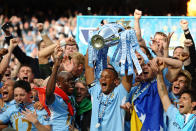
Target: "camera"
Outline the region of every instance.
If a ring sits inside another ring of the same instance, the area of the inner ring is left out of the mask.
[[[6,22],[2,27],[2,29],[4,32],[8,31],[6,30],[10,28],[8,27],[13,27],[12,23],[10,22]]]

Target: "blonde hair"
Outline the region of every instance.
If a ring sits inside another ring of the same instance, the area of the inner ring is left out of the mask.
[[[167,42],[168,41],[167,36],[165,33],[161,32],[156,32],[154,36],[155,37],[157,35],[159,35],[163,36],[165,41]]]
[[[82,64],[84,67],[85,62],[85,58],[82,54],[78,52],[73,52],[75,53],[70,54],[71,59],[75,59],[76,61],[77,66],[78,65]]]
[[[186,84],[188,89],[192,89],[191,88],[192,77],[189,71],[185,70],[181,70],[178,75],[179,76],[185,76],[186,78]]]

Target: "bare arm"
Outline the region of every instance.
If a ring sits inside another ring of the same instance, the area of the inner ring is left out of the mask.
[[[55,62],[53,68],[52,73],[47,83],[46,90],[46,103],[50,105],[51,104],[54,102],[55,98],[54,92],[56,84],[56,80],[58,69],[60,65],[61,61],[61,58],[60,58],[62,54],[63,51],[62,48],[61,49],[59,44],[55,49]]]
[[[167,90],[164,82],[162,73],[158,73],[157,76],[157,86],[159,95],[163,105],[164,111],[168,111],[167,110],[171,104],[171,102],[169,98]]]
[[[50,38],[49,38],[47,34],[43,33],[43,24],[42,23],[38,23],[37,25],[38,31],[39,31],[44,42],[46,43],[47,47],[41,51],[39,51],[38,56],[40,57],[44,57],[45,58],[52,54],[53,53],[56,46],[56,44],[54,44]]]
[[[46,58],[51,55],[54,51],[54,50],[57,45],[58,44],[53,44],[51,45],[50,45],[40,51],[39,50],[38,56],[41,57],[46,57]]]
[[[142,11],[140,11],[136,9],[135,8],[134,17],[134,28],[136,31],[136,36],[139,43],[139,45],[146,46],[145,42],[142,37],[141,35],[141,31],[140,24],[139,22],[142,15]]]
[[[166,112],[171,104],[171,102],[169,98],[166,86],[164,82],[163,77],[162,71],[164,67],[164,62],[162,61],[158,61],[158,63],[157,63],[159,71],[158,70],[157,77],[157,86],[159,95],[162,102],[163,107],[165,112]]]
[[[163,40],[161,41],[163,45],[163,57],[166,57],[166,59],[169,55],[169,46],[171,38],[174,32],[170,33],[169,33],[166,40]]]
[[[92,83],[93,83],[94,79],[95,81],[94,74],[94,69],[89,66],[88,63],[88,50],[85,57],[85,70],[86,82],[87,86],[88,85]]]
[[[130,91],[132,83],[132,80],[133,76],[131,75],[128,76],[127,71],[126,69],[125,76],[122,77],[122,83],[123,87],[127,90],[128,93]]]
[[[54,44],[50,38],[49,39],[48,35],[43,32],[43,24],[42,23],[38,23],[37,25],[38,31],[39,31],[44,42],[48,45],[50,45]]]
[[[182,62],[179,60],[174,59],[170,58],[166,58],[160,57],[157,59],[162,59],[164,62],[168,67],[168,73],[166,74],[166,78],[171,82],[173,82],[182,68]]]
[[[47,34],[42,34],[41,36],[44,42],[48,45],[53,45],[54,44],[52,40],[49,38]]]
[[[0,64],[0,74],[3,76],[9,64],[12,52],[17,45],[18,43],[17,39],[11,39],[10,41],[10,45],[8,49],[8,53],[3,57],[3,59]]]

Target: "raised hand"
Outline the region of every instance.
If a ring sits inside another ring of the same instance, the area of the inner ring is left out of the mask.
[[[62,62],[63,70],[67,71],[68,72],[72,72],[74,67],[73,58],[72,60],[70,56],[65,56]]]
[[[175,32],[170,32],[171,33],[168,33],[167,38],[168,48],[170,43],[171,38],[174,33]]]
[[[55,64],[60,65],[62,58],[63,53],[63,49],[61,48],[59,43],[58,43],[54,51]]]
[[[183,30],[187,30],[188,28],[188,21],[184,19],[183,18],[180,22],[180,25]]]
[[[42,110],[44,108],[40,101],[38,101],[34,103],[34,108],[38,110]]]
[[[39,32],[42,33],[42,32],[44,28],[43,29],[43,24],[42,23],[38,23],[37,26]]]
[[[8,52],[9,51],[5,48],[1,48],[0,51],[0,57],[1,57],[7,54]]]
[[[157,59],[158,72],[161,72],[162,74],[162,72],[166,65],[165,65],[164,61],[160,58]]]
[[[140,19],[142,15],[142,11],[135,9],[134,13],[134,17],[137,21],[138,20]]]
[[[158,64],[157,66],[158,57],[154,58],[154,59],[149,61],[150,66],[152,70],[156,75],[158,71]]]
[[[180,56],[180,60],[183,62],[187,60],[189,57],[189,53],[187,52],[183,52]]]
[[[14,49],[19,43],[19,39],[18,38],[14,38],[10,40],[9,52],[10,50],[12,52]]]
[[[66,43],[72,42],[76,40],[72,37],[69,37],[65,39]]]

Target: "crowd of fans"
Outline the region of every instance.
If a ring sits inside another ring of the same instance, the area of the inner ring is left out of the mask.
[[[141,49],[146,55],[150,61],[146,65],[143,57],[137,52],[135,52],[143,71],[142,74],[134,76],[125,73],[125,76],[119,76],[118,73],[108,61],[108,67],[102,71],[100,79],[96,80],[94,73],[94,69],[88,65],[88,53],[84,56],[79,53],[79,49],[75,40],[76,30],[76,17],[61,17],[57,19],[46,20],[42,23],[34,16],[27,20],[17,16],[13,16],[9,18],[3,15],[0,16],[0,25],[2,29],[0,36],[0,44],[1,48],[0,53],[1,60],[0,67],[1,88],[0,89],[0,129],[29,130],[38,130],[42,131],[49,130],[59,131],[76,130],[80,130],[84,131],[88,130],[95,131],[102,130],[106,131],[141,130],[181,130],[192,131],[196,130],[196,95],[194,90],[196,89],[196,79],[195,46],[187,20],[181,20],[179,24],[184,32],[185,38],[184,47],[179,46],[174,49],[173,56],[169,56],[168,51],[170,40],[173,33],[167,35],[163,32],[156,32],[150,46],[150,50],[157,56],[153,58],[141,35],[140,23],[139,22],[142,15],[141,11],[135,9],[134,16],[134,28],[136,32],[136,36]]]

